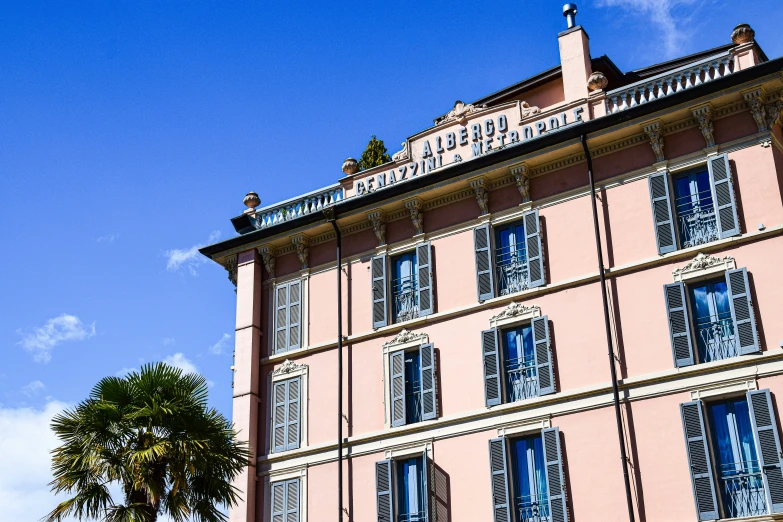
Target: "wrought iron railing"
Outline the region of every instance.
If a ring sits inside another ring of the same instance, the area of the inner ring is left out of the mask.
[[[507,391],[509,398],[509,402],[513,402],[539,396],[539,389],[535,361],[532,356],[527,358],[508,359],[505,364],[506,368],[506,377]]]
[[[697,196],[702,203],[694,203],[690,195],[685,196],[677,199],[676,204],[678,223],[682,247],[686,248],[711,242],[717,240],[719,236],[714,207],[709,190],[699,192]]]
[[[418,283],[415,276],[407,276],[392,280],[392,301],[394,322],[400,322],[413,319],[419,317],[418,288]]]
[[[505,295],[523,290],[528,289],[530,284],[524,241],[513,245],[495,249],[495,258],[496,278],[498,286],[499,295]]]
[[[739,355],[734,328],[733,322],[731,318],[720,318],[715,321],[713,317],[697,318],[696,324],[698,339],[700,343],[704,360],[703,362],[707,362],[735,357]]]
[[[298,217],[316,212],[320,212],[323,208],[343,200],[345,196],[343,187],[339,184],[335,184],[286,201],[258,209],[250,215],[251,221],[256,229],[264,229],[294,219]]]
[[[720,489],[726,518],[738,518],[762,515],[768,513],[763,477],[757,461],[750,461],[742,463],[722,465],[719,480]]]
[[[424,511],[417,511],[419,512],[407,513],[402,513],[398,515],[398,522],[424,522],[426,519]]]
[[[421,383],[417,381],[414,381],[412,386],[406,392],[406,424],[421,422],[421,414],[422,410],[421,405]]]
[[[517,497],[516,502],[517,511],[519,515],[518,522],[551,522],[548,500],[548,495],[528,495]]]

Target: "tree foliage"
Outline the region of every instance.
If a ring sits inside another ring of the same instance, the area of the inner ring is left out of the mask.
[[[189,374],[163,363],[144,365],[139,372],[133,372],[124,377],[108,377],[101,380],[92,390],[88,399],[54,417],[51,428],[64,443],[52,451],[52,492],[72,495],[44,518],[48,522],[60,521],[71,516],[81,520],[92,519],[110,522],[155,522],[161,513],[176,522],[192,521],[203,522],[224,521],[227,517],[217,508],[238,502],[238,491],[230,483],[249,464],[249,452],[245,444],[238,441],[232,424],[213,408],[207,406],[207,382],[201,375]],[[108,487],[113,484],[118,484],[123,494],[122,502],[115,502]]]
[[[372,135],[370,141],[362,154],[358,163],[360,170],[366,170],[391,161],[391,157],[388,153],[383,141],[377,139],[375,135]]]

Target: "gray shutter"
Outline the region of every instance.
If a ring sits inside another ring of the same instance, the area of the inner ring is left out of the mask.
[[[436,419],[437,415],[436,378],[435,357],[433,343],[421,345],[420,350],[421,393],[422,415],[422,420]]]
[[[391,384],[390,388],[391,404],[391,425],[394,427],[405,425],[406,419],[405,388],[405,374],[404,351],[398,351],[390,354],[390,366]]]
[[[371,263],[372,291],[372,306],[373,328],[379,328],[387,325],[388,320],[387,303],[387,287],[386,274],[387,270],[386,255],[383,254],[372,258]]]
[[[478,301],[484,301],[494,297],[493,268],[489,225],[482,225],[474,229],[474,240],[477,281]]]
[[[691,336],[687,304],[685,296],[685,287],[683,282],[664,285],[665,301],[668,317],[671,344],[672,348],[674,363],[676,367],[682,367],[694,364],[694,357]]]
[[[288,284],[289,291],[288,322],[289,335],[288,338],[288,350],[300,348],[301,344],[301,287],[302,289],[301,279]]]
[[[300,428],[301,424],[300,419],[301,410],[300,403],[300,392],[301,382],[299,378],[284,381],[288,384],[286,406],[286,450],[298,449],[300,444]]]
[[[783,455],[774,411],[769,390],[763,390],[751,391],[746,394],[756,443],[760,466],[762,470],[768,505],[771,513],[783,513],[783,473],[781,465],[781,459]]]
[[[275,308],[276,312],[275,317],[275,341],[274,352],[277,353],[287,351],[288,347],[287,341],[288,337],[288,285],[282,284],[275,287]]]
[[[534,318],[531,323],[537,379],[538,381],[539,395],[544,395],[554,393],[555,387],[552,364],[552,358],[550,346],[550,336],[547,316]]]
[[[421,489],[423,493],[422,498],[423,505],[422,507],[423,517],[420,522],[429,522],[431,518],[430,509],[431,498],[430,485],[430,474],[432,466],[430,464],[427,453],[427,450],[425,449],[422,456],[423,474],[422,472],[423,482]]]
[[[286,451],[287,431],[288,425],[286,416],[287,412],[287,381],[280,381],[273,384],[273,425],[272,452]]]
[[[708,167],[712,190],[712,194],[715,211],[718,230],[720,238],[725,238],[738,235],[740,232],[730,166],[727,155],[723,154],[708,160]]]
[[[726,280],[730,306],[738,350],[739,354],[748,354],[760,352],[757,330],[747,273],[745,268],[726,271]]]
[[[482,331],[481,336],[483,366],[485,389],[485,403],[487,407],[502,404],[502,385],[500,371],[501,362],[498,346],[497,329],[491,329]]]
[[[286,515],[285,522],[299,522],[300,504],[299,479],[292,479],[285,482],[286,490]]]
[[[693,491],[698,520],[714,520],[720,518],[716,496],[711,459],[706,434],[701,401],[686,402],[680,405]]]
[[[272,494],[272,522],[286,522],[286,484],[285,482],[276,482],[271,484]]]
[[[392,460],[384,460],[375,463],[375,468],[377,503],[377,518],[378,522],[394,522],[393,511],[392,488]]]
[[[551,522],[568,522],[568,517],[566,501],[565,485],[563,477],[561,447],[559,429],[557,427],[543,429],[541,433],[543,441],[544,457],[548,495],[550,518]]]
[[[511,522],[511,508],[509,496],[509,484],[507,467],[506,448],[506,442],[504,438],[496,438],[489,441],[489,458],[491,477],[493,520],[495,522]]]
[[[545,285],[545,279],[544,260],[541,242],[540,231],[539,213],[537,209],[523,214],[525,235],[526,253],[526,261],[528,266],[529,288],[535,288]]]
[[[677,250],[676,238],[672,216],[671,201],[669,192],[668,171],[653,173],[649,178],[649,187],[655,230],[658,252],[663,254]]]
[[[433,294],[433,290],[431,254],[431,246],[429,242],[416,246],[417,274],[419,317],[432,314],[434,310]]]

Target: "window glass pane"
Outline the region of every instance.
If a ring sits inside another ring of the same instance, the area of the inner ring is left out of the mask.
[[[424,520],[424,514],[423,510],[424,506],[423,475],[423,463],[421,457],[418,457],[397,461],[397,480],[398,484],[397,503],[398,515],[397,520],[400,522],[419,522]]]
[[[495,228],[495,253],[494,257],[495,263],[496,278],[500,295],[502,295],[527,289],[529,285],[526,263],[526,254],[524,224],[520,222]]]
[[[504,371],[506,380],[506,402],[512,402],[538,396],[538,384],[536,376],[534,349],[531,326],[530,324],[502,331]]]
[[[417,270],[417,260],[415,251],[395,256],[392,260],[392,296],[393,302],[392,306],[394,322],[398,322],[412,319],[418,316]]]
[[[511,445],[513,479],[514,487],[514,508],[517,514],[517,521],[535,521],[546,520],[549,514],[548,503],[548,495],[544,465],[544,459],[542,441],[541,436],[535,436],[514,440]]]
[[[417,422],[421,421],[421,384],[420,361],[420,354],[418,350],[405,352],[405,376],[406,380],[405,384],[406,402],[406,424]]]
[[[721,279],[707,282],[690,287],[691,307],[694,314],[694,323],[696,340],[698,347],[700,363],[723,359],[739,355],[735,338],[730,306],[725,279]]]
[[[681,246],[688,247],[706,243],[718,239],[718,235],[708,171],[706,170],[693,172],[675,177],[673,181],[675,200],[675,210],[680,238]]]

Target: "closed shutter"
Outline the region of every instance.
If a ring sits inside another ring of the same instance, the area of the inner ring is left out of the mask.
[[[421,522],[429,522],[431,519],[430,509],[432,498],[430,490],[430,483],[432,466],[429,460],[426,448],[422,455],[422,463],[423,469],[422,478],[423,482],[421,486],[422,496],[422,506],[423,518],[421,518]]]
[[[536,288],[545,284],[544,258],[542,249],[538,210],[534,210],[523,214],[526,245],[526,259],[528,267],[529,288]]]
[[[390,366],[391,384],[390,388],[391,402],[391,423],[392,427],[405,425],[406,417],[405,390],[405,376],[404,351],[398,351],[390,354]]]
[[[694,359],[687,305],[685,294],[685,287],[683,282],[664,285],[665,301],[668,317],[671,344],[672,348],[674,363],[676,367],[682,367],[694,364]]]
[[[384,460],[375,463],[377,507],[377,518],[378,522],[394,522],[393,511],[392,488],[392,460]]]
[[[289,292],[288,321],[288,350],[300,348],[301,344],[301,280],[296,280],[288,285]]]
[[[717,502],[712,467],[706,434],[701,401],[694,401],[681,404],[681,412],[689,465],[692,482],[692,487],[698,520],[702,521],[720,519]]]
[[[299,378],[287,380],[287,390],[286,413],[287,417],[286,422],[287,426],[286,431],[286,450],[298,449],[300,438],[300,425],[301,427],[300,416],[301,410],[300,391],[301,383]]]
[[[760,463],[762,470],[768,505],[771,506],[771,513],[783,513],[783,473],[781,463],[783,455],[774,411],[769,390],[763,390],[751,391],[746,394]]]
[[[373,328],[379,328],[387,325],[388,317],[386,293],[387,295],[386,266],[386,255],[383,254],[372,258],[371,263],[372,289],[372,306]]]
[[[491,476],[492,505],[494,522],[511,522],[511,508],[509,494],[508,465],[506,455],[506,442],[504,438],[497,438],[489,440],[489,460]]]
[[[712,195],[718,229],[720,238],[724,238],[739,235],[740,231],[730,167],[727,155],[723,154],[708,160],[708,167],[712,190]]]
[[[276,482],[271,485],[272,493],[272,522],[286,522],[286,482]]]
[[[744,354],[756,353],[760,351],[758,336],[750,290],[746,268],[741,268],[727,271],[726,278],[730,306],[735,335],[739,353]]]
[[[482,353],[484,377],[485,391],[485,403],[487,407],[501,404],[502,400],[502,386],[500,372],[500,356],[498,346],[497,329],[482,330],[481,337]]]
[[[274,403],[273,420],[272,452],[276,452],[285,451],[288,438],[287,433],[288,424],[287,421],[287,381],[281,381],[273,383],[273,399]]]
[[[671,201],[669,193],[668,172],[664,171],[653,174],[649,177],[649,188],[656,236],[657,246],[659,254],[663,254],[677,250],[676,238],[671,208]]]
[[[276,482],[271,484],[272,494],[272,522],[299,522],[300,518],[300,496],[299,479],[291,479],[291,480]]]
[[[275,287],[275,340],[274,353],[280,353],[288,350],[288,285],[283,284]]]
[[[531,325],[534,347],[534,353],[539,392],[539,396],[554,393],[555,387],[552,364],[552,356],[550,346],[550,336],[547,316],[535,318],[531,321]]]
[[[562,460],[559,429],[557,427],[542,429],[542,434],[544,454],[544,458],[551,522],[568,522],[568,517],[566,501],[565,484],[563,477]]]
[[[420,346],[421,389],[422,420],[436,419],[437,415],[436,378],[435,356],[433,344],[430,343]]]
[[[494,297],[493,268],[489,225],[483,225],[474,229],[474,238],[478,301],[484,301]]]
[[[433,278],[431,254],[431,244],[428,242],[416,247],[417,273],[419,316],[424,316],[432,314],[434,310],[433,291]]]

